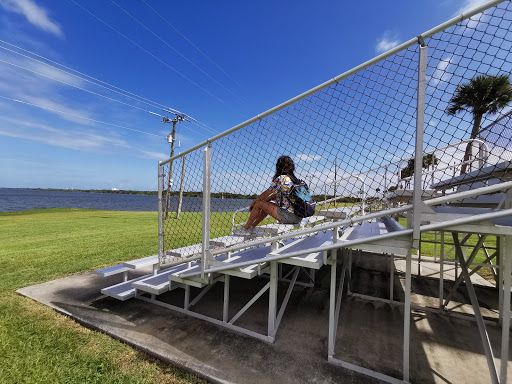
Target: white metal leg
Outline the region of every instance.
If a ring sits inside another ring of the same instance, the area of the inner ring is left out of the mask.
[[[335,321],[335,306],[336,284],[336,280],[337,258],[334,254],[330,261],[331,265],[330,287],[330,291],[329,302],[330,302],[329,309],[329,318],[328,341],[328,359],[334,356],[335,333],[335,329],[336,325],[334,319]]]
[[[461,268],[461,272],[466,282],[466,287],[468,291],[476,318],[481,340],[484,348],[492,383],[497,384],[499,383],[498,375],[490,342],[479,306],[476,294],[468,272],[466,268]],[[465,262],[462,248],[460,245],[458,237],[458,233],[453,232],[453,239],[456,247],[455,252],[462,266]]]
[[[224,287],[223,308],[223,320],[224,322],[228,322],[229,316],[229,300],[230,280],[230,275],[225,275],[224,278]]]
[[[189,308],[193,306],[215,285],[215,282],[212,282],[212,283],[203,289],[202,290],[190,303],[189,306]]]
[[[188,285],[185,286],[184,304],[184,309],[188,310],[189,309],[190,291],[190,286]]]
[[[497,239],[498,261],[499,266],[498,273],[498,282],[497,286],[499,293],[499,320],[500,324],[503,324],[503,307],[504,299],[503,301],[504,291],[504,286],[503,282],[504,278],[504,270],[503,266],[504,254],[504,237],[498,236]]]
[[[233,317],[229,322],[230,326],[231,325],[249,308],[268,290],[270,286],[270,281],[240,310],[237,314],[233,316]]]
[[[465,262],[465,263],[461,265],[461,269],[465,269],[468,270],[471,263],[473,261],[481,247],[487,236],[485,235],[479,237],[479,239],[472,252],[469,258]],[[461,274],[456,280],[450,292],[449,292],[443,305],[443,308],[447,306],[453,294],[457,290],[465,275],[466,274]],[[469,278],[473,273],[468,273]]]
[[[271,336],[275,337],[276,334],[282,318],[290,297],[292,291],[297,279],[298,275],[300,271],[300,267],[296,267],[294,275],[289,285],[289,287],[284,298],[275,322],[274,329],[272,334],[269,333],[269,336]]]
[[[278,281],[277,270],[277,262],[275,261],[270,262],[271,267],[270,278],[269,285],[270,283],[269,296],[268,321],[268,336],[273,335],[275,330],[276,315],[277,307],[277,285]]]
[[[406,256],[406,280],[405,289],[404,312],[404,322],[403,345],[403,380],[407,382],[409,381],[409,370],[410,348],[410,331],[411,309],[411,288],[412,250],[412,246]]]
[[[501,361],[500,374],[500,383],[505,384],[507,381],[507,371],[508,365],[509,345],[510,324],[511,316],[510,306],[511,294],[511,284],[512,262],[512,237],[509,236],[505,237],[504,251],[502,259],[502,266],[505,268],[500,268],[500,271],[503,270],[503,278],[504,284],[502,317],[503,318],[502,325]]]
[[[440,310],[443,306],[444,286],[444,257],[445,253],[444,246],[445,233],[441,231],[441,236],[440,257],[440,271],[439,292],[439,306]]]
[[[350,295],[352,291],[352,282],[351,278],[352,264],[352,249],[351,249],[349,250],[348,251],[348,265],[347,272],[348,270],[347,287],[347,295]]]
[[[394,262],[394,254],[389,254],[390,262],[390,297],[389,302],[391,303],[393,302],[394,294],[394,273],[395,269]]]

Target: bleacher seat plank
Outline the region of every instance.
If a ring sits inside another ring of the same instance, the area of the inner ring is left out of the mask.
[[[153,275],[144,275],[144,276],[121,283],[102,289],[101,293],[107,296],[115,298],[119,300],[124,301],[134,297],[135,295],[135,289],[131,285],[132,283],[149,277]]]
[[[170,256],[175,257],[185,258],[200,253],[202,250],[202,244],[198,243],[200,244],[196,244],[176,249],[167,251],[166,254]]]
[[[265,225],[256,227],[257,231],[264,233],[267,233],[272,235],[276,235],[296,229],[316,224],[325,220],[325,216],[321,215],[313,216],[302,219],[300,223],[294,224],[282,224],[278,223]]]
[[[248,237],[233,235],[227,235],[229,236],[218,237],[220,238],[215,238],[210,240],[210,247],[213,248],[229,247],[235,245],[242,243],[248,240],[254,238],[252,237]]]
[[[151,276],[145,279],[134,282],[131,286],[136,289],[153,294],[159,295],[169,290],[169,275],[178,273],[182,271],[187,268],[187,264],[182,264],[177,266],[163,270],[159,271],[156,275]]]
[[[340,208],[323,209],[318,211],[318,214],[324,216],[325,218],[332,219],[337,219],[341,220],[345,219],[351,214],[356,212],[361,209],[354,209],[354,207],[338,207]]]
[[[456,187],[460,185],[467,184],[475,182],[492,178],[501,178],[504,174],[512,172],[512,161],[505,161],[500,163],[492,165],[464,174],[445,180],[438,182],[431,187],[440,190],[448,189]]]
[[[131,269],[127,267],[122,264],[118,264],[120,265],[116,265],[100,269],[93,271],[93,273],[99,276],[104,277],[112,276],[120,273],[127,272]]]
[[[320,232],[318,234],[296,240],[289,244],[288,244],[269,254],[271,256],[305,250],[318,247],[325,245],[332,244],[332,231],[327,231],[326,233]],[[320,269],[324,261],[322,252],[312,252],[310,253],[306,253],[302,255],[280,260],[279,262],[285,264],[300,266],[308,268]]]
[[[135,269],[144,267],[148,266],[152,266],[158,263],[159,262],[158,255],[152,255],[154,256],[150,256],[130,261],[124,263],[124,267],[125,266],[131,269]]]
[[[216,259],[224,264],[231,264],[236,265],[236,263],[240,263],[252,260],[259,261],[258,263],[240,268],[236,268],[224,271],[221,273],[228,275],[247,279],[251,279],[257,275],[259,270],[260,271],[266,267],[268,263],[264,259],[270,251],[270,246],[266,246],[264,247],[254,248],[235,253],[228,259],[226,255],[222,255]]]
[[[400,237],[392,239],[379,240],[375,240],[375,236],[383,235],[389,233],[403,231],[405,228],[399,224],[396,220],[388,217],[377,220],[373,220],[369,222],[364,222],[359,225],[355,225],[351,228],[347,228],[346,233],[341,237],[340,242],[346,242],[358,239],[367,239],[366,243],[360,244],[353,246],[348,246],[348,248],[354,249],[358,249],[371,252],[398,254],[406,254],[411,245],[409,236]]]

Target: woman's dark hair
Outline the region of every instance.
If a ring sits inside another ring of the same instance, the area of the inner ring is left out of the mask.
[[[286,175],[289,176],[294,183],[298,180],[294,174],[294,172],[295,168],[293,160],[288,156],[282,155],[284,156],[279,157],[276,164],[276,172],[272,180],[274,181],[276,178],[282,175]]]

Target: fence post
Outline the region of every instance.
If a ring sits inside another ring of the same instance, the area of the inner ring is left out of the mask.
[[[209,142],[204,151],[203,185],[203,207],[202,230],[202,243],[201,266],[201,277],[204,281],[205,275],[204,270],[205,270],[208,258],[209,251],[210,225],[210,206],[211,192],[210,188],[211,176],[211,145]]]
[[[163,218],[163,192],[164,176],[163,167],[159,162],[158,167],[158,240],[159,268],[163,262],[164,245]]]
[[[185,167],[185,163],[187,154],[186,153],[183,157],[183,162],[181,180],[179,193],[179,197],[176,215],[176,218],[179,219],[180,217],[182,205],[183,193],[184,187]]]
[[[422,179],[423,149],[424,118],[425,104],[426,72],[426,67],[427,49],[422,38],[418,38],[420,44],[419,51],[418,84],[417,95],[417,115],[416,134],[415,151],[414,174],[413,207],[413,236],[412,247],[419,248],[419,244],[421,235],[420,230],[421,217]],[[408,252],[406,259],[406,280],[405,295],[404,318],[403,377],[404,381],[409,382],[410,337],[411,303],[411,262],[412,252]]]

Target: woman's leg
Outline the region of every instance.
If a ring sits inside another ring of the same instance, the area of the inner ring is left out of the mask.
[[[277,220],[278,220],[277,205],[274,203],[261,201],[257,201],[254,205],[247,223],[244,227],[247,231],[250,227],[253,227],[260,223],[268,214]]]

